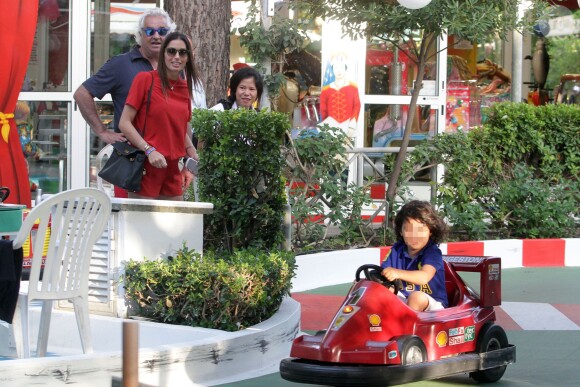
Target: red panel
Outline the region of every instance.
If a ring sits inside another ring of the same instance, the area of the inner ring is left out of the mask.
[[[383,223],[385,219],[386,218],[382,215],[378,215],[373,219],[373,223]],[[371,216],[369,215],[362,215],[361,218],[365,220],[371,219],[370,218]]]
[[[477,241],[475,242],[451,242],[447,244],[447,255],[455,255],[478,256],[484,256],[484,242]]]
[[[548,0],[549,3],[553,5],[560,6],[567,8],[571,10],[575,10],[579,8],[580,8],[580,6],[577,0]]]
[[[385,198],[386,191],[385,184],[372,184],[370,188],[370,194],[371,198],[376,200],[380,200]]]
[[[392,246],[381,246],[383,247],[379,247],[380,251],[380,263],[378,264],[382,263],[391,249]]]
[[[565,240],[561,239],[527,239],[523,241],[523,267],[540,267],[555,266],[557,267],[565,265]]]

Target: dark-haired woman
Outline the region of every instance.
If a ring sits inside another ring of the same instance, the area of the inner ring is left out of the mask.
[[[229,96],[225,99],[220,101],[210,109],[221,111],[225,110],[243,108],[247,109],[258,108],[255,104],[260,102],[263,90],[263,80],[261,74],[253,68],[249,67],[242,67],[234,72],[230,79],[229,86]]]
[[[166,200],[183,200],[183,189],[192,183],[193,175],[185,168],[179,169],[179,159],[186,155],[197,160],[197,152],[186,132],[191,117],[193,84],[198,77],[195,69],[191,44],[187,36],[178,32],[168,34],[161,47],[159,62],[157,70],[139,73],[135,78],[129,92],[119,125],[121,130],[132,145],[144,151],[147,157],[141,191],[129,194],[129,198],[148,198]],[[147,109],[149,91],[152,84],[149,108]]]

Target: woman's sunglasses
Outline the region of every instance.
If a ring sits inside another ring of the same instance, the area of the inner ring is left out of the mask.
[[[167,28],[161,27],[163,28],[154,29],[156,28],[143,28],[142,30],[148,38],[149,37],[150,37],[157,33],[160,35],[158,36],[166,36],[169,31],[169,29]]]
[[[174,56],[177,54],[179,54],[179,56],[183,58],[187,56],[189,54],[189,50],[185,49],[179,49],[173,48],[169,47],[171,48],[166,48],[166,51],[165,51],[168,55],[173,57]]]

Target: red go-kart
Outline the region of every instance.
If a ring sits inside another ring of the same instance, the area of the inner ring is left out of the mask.
[[[337,386],[385,386],[443,377],[468,372],[471,377],[480,382],[495,382],[503,376],[507,364],[515,363],[515,346],[509,344],[504,330],[494,323],[496,319],[494,307],[501,304],[501,259],[496,257],[445,256],[446,283],[449,305],[446,309],[429,312],[416,312],[410,308],[387,287],[393,285],[379,274],[382,269],[376,265],[363,265],[356,271],[355,282],[327,330],[311,335],[299,336],[294,340],[289,358],[281,360],[280,369],[281,377],[292,382]],[[479,294],[467,285],[457,273],[459,271],[480,272],[480,289]],[[362,272],[366,278],[359,278]]]

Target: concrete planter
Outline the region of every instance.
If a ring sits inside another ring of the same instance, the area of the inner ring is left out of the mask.
[[[141,383],[156,386],[184,386],[215,385],[249,378],[277,371],[281,359],[288,356],[292,341],[299,332],[300,305],[291,298],[286,298],[277,313],[271,318],[250,328],[236,332],[227,332],[211,329],[179,326],[149,322],[139,322],[139,379]],[[95,353],[86,355],[82,354],[73,313],[54,311],[52,321],[52,328],[48,344],[49,357],[0,361],[0,379],[3,385],[14,387],[35,385],[58,386],[74,384],[80,386],[110,386],[113,377],[122,377],[122,319],[100,316],[91,316],[91,324]],[[38,330],[39,308],[31,313],[32,333]],[[9,341],[7,326],[0,329],[0,343]],[[30,344],[35,348],[35,340]]]

